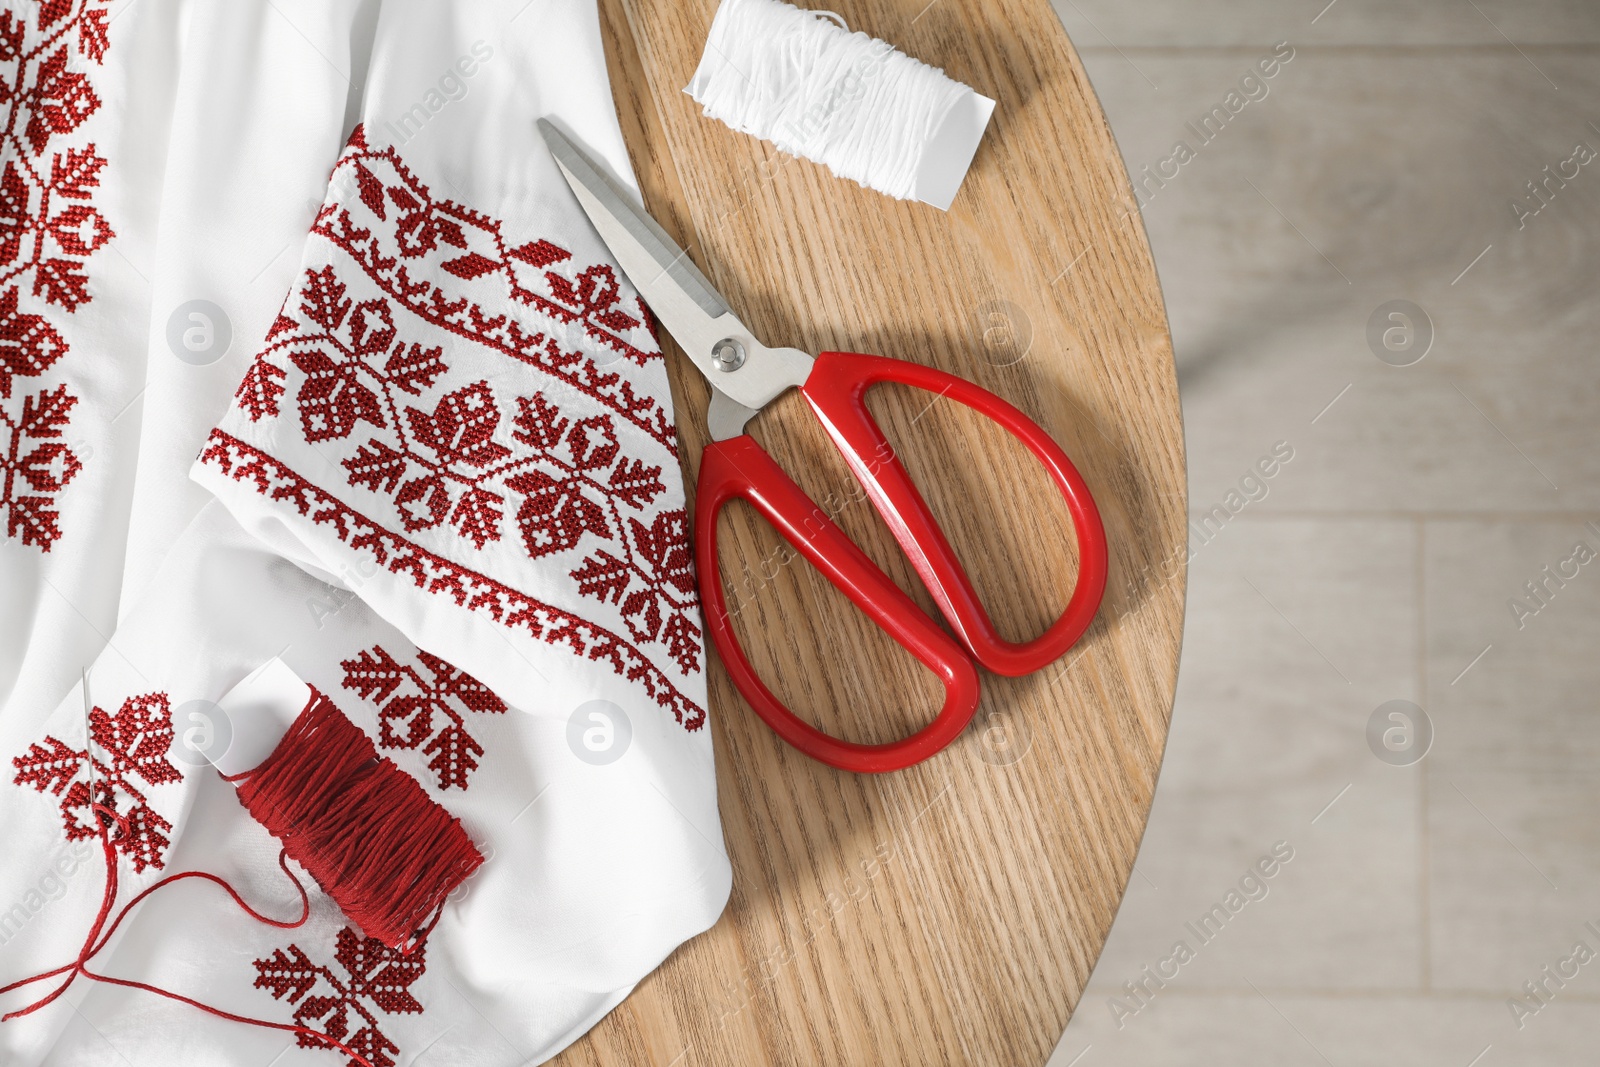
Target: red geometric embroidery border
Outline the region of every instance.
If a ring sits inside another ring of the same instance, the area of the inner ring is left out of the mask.
[[[370,149],[359,126],[332,174],[336,182],[344,171],[354,175],[361,204],[394,233],[389,239],[399,247],[388,254],[373,227],[357,223],[346,206],[333,202],[321,209],[311,230],[345,252],[379,288],[414,314],[439,327],[552,375],[636,425],[676,458],[676,426],[656,397],[640,393],[618,371],[609,371],[578,349],[564,351],[555,338],[541,331],[527,332],[509,313],[490,314],[466,297],[452,297],[426,278],[413,278],[402,260],[418,254],[412,246],[425,234],[427,241],[466,250],[463,229],[485,234],[493,246],[493,256],[474,251],[439,265],[446,272],[466,280],[502,273],[511,299],[565,323],[581,323],[586,334],[639,366],[663,358],[660,352],[645,352],[621,339],[615,331],[623,323],[642,323],[621,311],[616,277],[608,264],[597,264],[581,272],[576,284],[554,271],[544,271],[543,278],[574,307],[527,289],[518,282],[513,261],[538,270],[570,258],[569,252],[543,240],[507,250],[499,221],[446,199],[434,199],[429,188],[409,171],[393,148]],[[384,196],[392,191],[363,164],[380,162],[403,183],[397,190],[410,204],[402,215]]]
[[[609,663],[616,675],[638,683],[689,732],[705,726],[706,710],[678,691],[669,678],[633,644],[598,624],[545,603],[427,551],[378,525],[274,458],[221,430],[213,430],[198,460],[242,484],[252,484],[258,493],[273,500],[287,502],[315,524],[329,526],[344,545],[370,553],[378,564],[394,574],[409,574],[418,588],[450,595],[459,606],[485,613],[502,626],[525,629],[532,637],[552,646],[565,645],[587,660]]]
[[[47,553],[62,535],[58,508],[59,496],[82,469],[83,459],[66,440],[66,429],[78,398],[63,384],[24,393],[20,379],[39,378],[70,353],[70,344],[44,317],[21,309],[21,291],[70,315],[91,300],[87,260],[117,234],[93,201],[106,163],[93,142],[49,152],[53,138],[77,131],[102,105],[89,72],[72,69],[72,50],[98,67],[109,49],[107,9],[100,0],[49,0],[25,6],[20,16],[9,7],[0,10],[0,158],[0,375],[0,409],[0,510],[5,535]],[[38,38],[30,40],[29,15],[35,16]],[[14,405],[13,392],[21,394],[20,411]]]

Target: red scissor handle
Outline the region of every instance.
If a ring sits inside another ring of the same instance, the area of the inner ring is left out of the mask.
[[[1107,548],[1099,512],[1081,476],[1057,444],[1014,406],[974,384],[932,368],[877,356],[822,352],[801,391],[965,644],[985,667],[1005,675],[1029,674],[1060,657],[1085,632],[1101,601],[1107,574]],[[707,446],[700,470],[695,529],[700,586],[711,635],[736,685],[766,722],[784,739],[811,757],[843,770],[875,772],[902,769],[934,754],[957,737],[975,713],[979,684],[971,659],[911,601],[746,434]],[[946,703],[932,723],[902,741],[874,746],[845,742],[804,723],[780,702],[754,672],[730,625],[718,564],[716,522],[720,509],[734,496],[748,500],[802,554],[884,630],[938,675],[946,688]],[[1080,567],[1074,591],[1062,615],[1040,636],[1021,645],[1005,641],[998,634],[932,514],[865,405],[864,394],[871,385],[892,380],[951,397],[1003,425],[1041,461],[1063,495],[1076,532]]]
[[[807,755],[837,768],[858,772],[882,772],[903,769],[940,751],[963,731],[976,709],[979,693],[978,675],[967,653],[924,614],[775,463],[749,435],[742,435],[709,445],[702,455],[696,506],[695,535],[700,587],[710,633],[734,682],[759,715],[779,736]],[[717,560],[717,514],[735,496],[747,500],[814,566],[892,637],[938,676],[946,689],[946,700],[936,719],[911,736],[883,745],[858,744],[830,736],[800,719],[776,698],[751,667],[731,626]]]
[[[1107,545],[1099,512],[1084,481],[1068,457],[1047,433],[1010,403],[968,381],[932,368],[882,356],[823,352],[801,390],[961,640],[983,666],[1001,675],[1020,676],[1040,669],[1063,655],[1087,629],[1101,602],[1107,574]],[[1061,616],[1037,638],[1017,645],[1000,637],[938,524],[863,401],[869,386],[889,380],[927,390],[965,404],[1008,429],[1041,462],[1063,496],[1075,530],[1078,547],[1078,575],[1073,593]]]

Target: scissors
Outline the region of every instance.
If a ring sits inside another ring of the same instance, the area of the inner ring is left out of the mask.
[[[600,167],[546,119],[537,126],[584,211],[643,300],[713,387],[707,418],[712,440],[702,453],[693,523],[698,582],[711,636],[736,687],[773,731],[801,752],[838,769],[871,773],[902,769],[933,756],[960,735],[975,712],[980,692],[975,662],[1000,675],[1019,676],[1039,670],[1065,653],[1086,630],[1100,605],[1107,574],[1107,547],[1101,519],[1087,486],[1061,447],[1012,404],[970,382],[933,368],[881,356],[767,347],[757,340],[683,250]],[[1039,636],[1022,644],[1001,639],[940,527],[863,401],[868,387],[883,382],[900,382],[961,402],[1007,429],[1041,462],[1065,501],[1077,538],[1079,565],[1074,590],[1062,615]],[[735,497],[747,501],[812,565],[893,639],[935,673],[945,688],[945,702],[933,721],[900,741],[872,745],[837,739],[802,720],[782,703],[752,669],[730,622],[718,562],[717,515]],[[799,389],[944,614],[959,643],[926,615],[796,484],[744,430],[760,409],[791,387]]]

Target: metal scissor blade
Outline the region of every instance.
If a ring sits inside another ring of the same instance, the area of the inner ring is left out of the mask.
[[[539,118],[537,125],[557,164],[592,224],[644,301],[714,387],[745,408],[758,409],[788,387],[802,383],[810,372],[811,357],[795,349],[769,349],[756,340],[682,248],[592,160],[547,119]],[[727,366],[713,357],[718,345],[733,340],[743,362]]]
[[[729,313],[730,307],[692,261],[685,250],[678,246],[654,219],[633,203],[626,193],[611,181],[601,168],[546,119],[538,119],[538,128],[585,210],[629,278],[654,310],[662,286],[669,283],[684,292],[709,320]],[[678,331],[668,323],[669,330],[676,336]]]

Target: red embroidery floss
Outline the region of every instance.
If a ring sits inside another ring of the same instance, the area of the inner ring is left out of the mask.
[[[286,862],[292,857],[366,934],[405,955],[420,951],[440,917],[447,896],[485,861],[456,818],[426,795],[415,779],[377,751],[371,740],[324,695],[308,685],[309,701],[266,759],[248,771],[228,776],[248,812],[283,844],[278,862],[299,891],[303,908],[297,919],[276,920],[253,909],[228,881],[205,871],[186,871],[156,880],[113,913],[118,891],[117,843],[131,836],[130,816],[100,801],[94,778],[92,731],[86,741],[90,772],[88,807],[105,855],[107,878],[100,908],[75,960],[0,987],[0,995],[53,977],[63,979],[52,991],[30,1004],[0,1016],[1,1021],[31,1014],[59,998],[78,977],[150,992],[229,1020],[294,1033],[305,1042],[322,1043],[370,1067],[372,1061],[335,1037],[306,1026],[246,1017],[150,984],[93,972],[88,966],[134,909],[156,890],[185,878],[217,883],[244,912],[263,924],[288,929],[300,927],[309,918],[310,899]],[[90,718],[87,671],[84,680],[86,724]]]
[[[308,704],[269,757],[253,770],[223,779],[234,782],[240,798],[252,816],[282,842],[285,852],[305,869],[364,933],[402,951],[410,951],[433,928],[447,895],[484,862],[457,819],[425,794],[420,785],[389,758],[379,756],[371,740],[326,697],[314,689]]]

